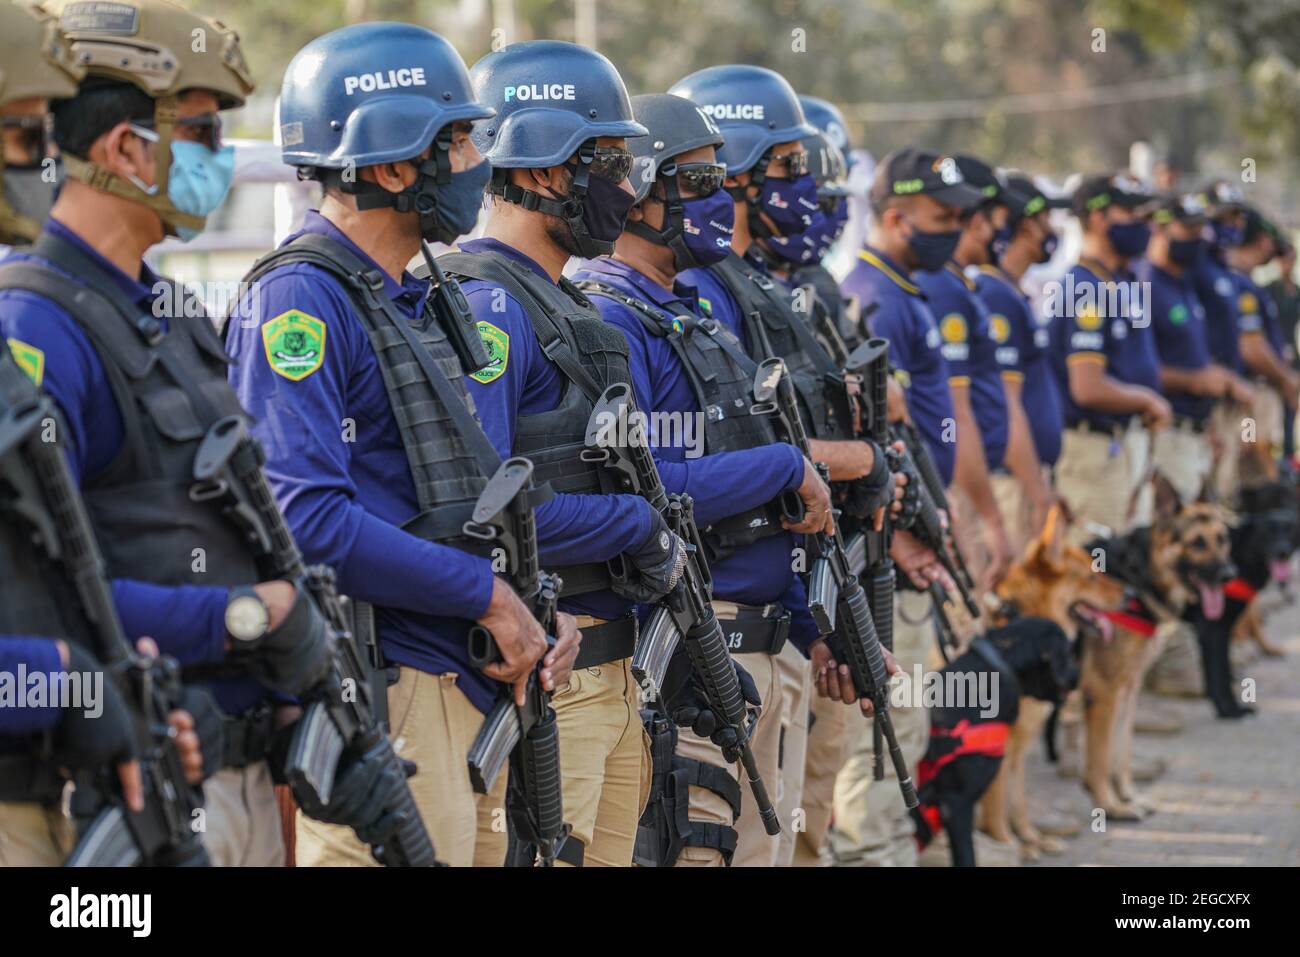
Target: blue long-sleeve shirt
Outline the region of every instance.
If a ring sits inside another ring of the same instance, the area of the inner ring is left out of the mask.
[[[54,640],[27,636],[5,635],[0,637],[0,684],[8,686],[8,691],[0,691],[0,752],[12,750],[19,742],[6,739],[52,729],[60,722],[61,708],[51,704],[30,708],[24,700],[26,688],[19,682],[20,673],[56,675],[64,670]]]
[[[0,327],[18,364],[53,398],[60,410],[65,431],[63,443],[73,475],[78,482],[102,473],[120,453],[124,440],[123,418],[111,391],[104,366],[86,334],[71,316],[46,298],[24,290],[0,289]],[[174,589],[140,582],[116,582],[113,589],[119,612],[131,637],[151,636],[163,652],[189,663],[220,660],[224,653],[224,613],[229,591],[225,587],[189,586]],[[74,245],[92,261],[102,275],[122,289],[151,314],[158,277],[145,265],[136,277],[128,276],[94,250],[80,236],[56,220],[48,220],[44,230]],[[266,698],[269,691],[251,679],[229,679],[208,684],[223,709],[234,714]],[[36,258],[28,252],[13,252],[5,262]]]

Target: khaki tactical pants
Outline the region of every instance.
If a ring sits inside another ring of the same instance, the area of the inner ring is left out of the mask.
[[[810,695],[811,707],[806,752],[802,802],[804,814],[802,831],[793,834],[795,841],[792,866],[830,866],[831,860],[827,847],[827,838],[831,821],[835,783],[848,755],[850,726],[852,722],[867,723],[857,704],[847,705],[819,696],[814,688]]]
[[[1211,413],[1210,430],[1216,452],[1213,468],[1213,485],[1221,499],[1230,500],[1238,485],[1238,472],[1242,450],[1244,422],[1253,414],[1248,408],[1229,401],[1220,401]]]
[[[718,748],[709,740],[695,735],[687,729],[680,729],[676,754],[680,757],[697,760],[714,766],[727,768],[729,773],[741,786],[741,814],[734,824],[731,807],[722,797],[709,790],[692,786],[690,792],[689,819],[694,822],[713,823],[734,827],[737,832],[737,846],[732,859],[732,866],[773,866],[778,852],[778,839],[767,835],[754,805],[753,797],[739,764],[727,764]],[[761,715],[750,741],[758,770],[772,798],[780,771],[779,757],[782,709],[782,688],[774,657],[764,653],[735,655],[735,660],[751,674],[762,701]],[[680,854],[675,866],[722,867],[724,863],[721,853],[713,848],[685,847]]]
[[[388,689],[389,714],[394,748],[400,757],[416,762],[419,771],[409,781],[416,804],[433,841],[438,860],[453,866],[503,866],[508,842],[504,804],[508,770],[504,766],[489,795],[475,795],[469,779],[466,756],[485,717],[456,686],[457,673],[434,675],[402,666],[398,683]],[[368,847],[359,841],[350,828],[316,822],[298,813],[296,859],[298,866],[376,866]]]
[[[573,826],[572,836],[584,843],[584,866],[631,867],[638,822],[649,795],[651,763],[649,744],[640,716],[639,690],[630,672],[630,658],[573,671],[569,684],[552,698],[559,729],[564,820]]]
[[[1118,535],[1129,528],[1129,508],[1136,478],[1135,473],[1142,463],[1134,461],[1133,445],[1127,437],[1115,438],[1105,433],[1068,429],[1063,433],[1061,454],[1055,469],[1057,491],[1067,504],[1076,519],[1070,533],[1072,543],[1082,545],[1096,535],[1084,524],[1089,521],[1105,525]]]
[[[782,728],[780,740],[780,775],[776,783],[776,793],[773,797],[782,829],[778,842],[776,866],[792,866],[797,838],[805,826],[804,799],[806,756],[809,732],[809,707],[813,692],[811,684],[811,663],[801,652],[788,641],[774,661],[782,688]]]
[[[884,756],[885,779],[873,781],[873,723],[851,717],[848,722],[849,754],[834,788],[834,822],[830,832],[831,849],[838,866],[916,866],[917,860],[914,826],[899,789],[891,760]],[[899,668],[910,675],[915,664],[927,667],[935,642],[929,595],[900,590],[895,596],[894,653]],[[923,707],[891,707],[891,714],[899,744],[915,782],[916,769],[928,746],[929,714]]]
[[[1032,518],[1029,501],[1019,480],[1010,474],[996,473],[990,476],[991,488],[1015,557],[1021,556],[1036,530],[1031,529]]]
[[[1204,433],[1198,433],[1186,424],[1156,432],[1153,443],[1155,465],[1159,472],[1169,480],[1183,503],[1189,503],[1196,500],[1210,475],[1213,465],[1209,437]]]
[[[285,850],[281,828],[281,817],[267,761],[259,761],[242,768],[223,768],[204,783],[204,819],[203,842],[214,866],[233,867],[279,867],[285,864]]]
[[[0,802],[0,867],[59,867],[75,844],[75,830],[61,803],[50,807],[32,802]]]

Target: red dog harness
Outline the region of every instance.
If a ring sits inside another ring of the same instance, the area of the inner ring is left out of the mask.
[[[1010,729],[1010,723],[1000,721],[974,722],[964,719],[952,728],[930,727],[931,740],[945,739],[940,746],[949,749],[935,758],[922,758],[917,767],[917,789],[922,790],[947,765],[962,755],[974,754],[1000,758],[1004,756]],[[929,834],[916,833],[916,840],[922,850],[942,828],[943,822],[938,803],[923,801],[916,810],[929,828]]]
[[[1156,623],[1149,611],[1138,598],[1132,598],[1123,610],[1103,610],[1098,613],[1116,625],[1139,634],[1145,637],[1152,637],[1156,631]]]

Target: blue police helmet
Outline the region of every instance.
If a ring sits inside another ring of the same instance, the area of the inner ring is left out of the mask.
[[[451,122],[488,119],[494,111],[476,101],[463,58],[447,40],[430,30],[409,23],[369,22],[341,28],[311,41],[296,54],[285,72],[279,109],[282,157],[285,164],[335,169],[351,165],[359,167],[411,159],[430,146],[439,130]]]
[[[754,166],[765,152],[777,144],[800,140],[815,133],[816,129],[807,122],[795,91],[781,75],[769,69],[750,65],[726,65],[710,67],[693,73],[674,84],[668,92],[693,100],[718,123],[725,144],[717,153],[731,175],[742,173]]]
[[[800,94],[799,99],[807,121],[823,133],[831,144],[847,156],[851,149],[847,123],[841,111],[835,104],[818,97]]]
[[[472,136],[477,148],[497,168],[544,168],[564,164],[585,141],[599,137],[636,137],[645,135],[647,129],[636,121],[624,82],[613,64],[604,56],[586,47],[564,41],[540,40],[510,44],[481,58],[469,71],[474,90],[480,101],[496,110],[495,120],[476,124]]]
[[[637,120],[647,128],[649,134],[633,141],[630,148],[635,158],[634,171],[631,180],[638,202],[648,194],[661,168],[677,155],[705,146],[721,147],[724,142],[717,125],[692,101],[670,94],[645,94],[631,98]]]

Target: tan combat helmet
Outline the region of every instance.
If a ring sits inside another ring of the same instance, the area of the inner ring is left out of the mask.
[[[177,116],[177,98],[185,90],[202,89],[217,93],[220,110],[240,107],[254,87],[235,31],[215,20],[195,14],[168,0],[49,0],[43,8],[59,16],[59,26],[69,42],[76,61],[92,76],[133,84],[155,99],[155,130],[159,138],[156,188],[150,193],[82,158],[64,154],[63,161],[68,175],[96,189],[137,201],[156,211],[171,234],[179,227],[202,230],[205,219],[178,210],[167,196],[172,136]]]
[[[69,46],[58,30],[56,21],[52,16],[30,7],[0,0],[0,106],[19,100],[35,98],[47,100],[74,96],[85,71],[75,62]],[[6,200],[3,193],[4,157],[0,149],[0,242],[31,242],[36,238],[41,225],[34,220],[15,211]]]

